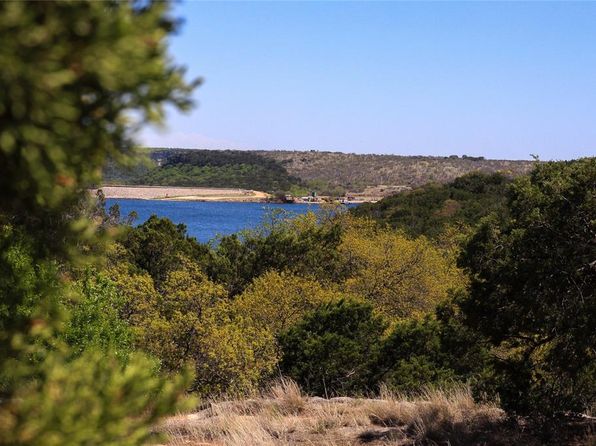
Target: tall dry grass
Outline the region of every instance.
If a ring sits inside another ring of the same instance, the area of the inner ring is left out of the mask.
[[[294,381],[283,379],[273,385],[269,390],[258,397],[239,401],[227,401],[211,402],[208,408],[195,413],[179,415],[166,420],[159,429],[167,434],[169,446],[187,446],[210,445],[233,446],[260,445],[264,446],[315,445],[337,446],[365,444],[377,445],[384,444],[404,445],[427,444],[439,444],[462,445],[487,443],[483,438],[489,433],[494,432],[505,421],[505,413],[495,404],[474,402],[469,387],[461,386],[446,390],[426,390],[415,396],[406,397],[383,390],[378,398],[337,398],[327,399],[304,396]]]

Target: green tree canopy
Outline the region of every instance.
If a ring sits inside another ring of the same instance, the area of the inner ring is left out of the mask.
[[[317,214],[310,212],[289,221],[274,214],[270,221],[257,230],[246,232],[239,237],[235,234],[223,237],[215,250],[214,254],[207,267],[208,274],[214,281],[224,284],[231,295],[239,294],[257,277],[269,270],[286,271],[303,276],[310,276],[323,282],[336,280],[339,267],[339,255],[337,248],[341,241],[341,225],[336,221],[329,219],[322,221]]]
[[[365,390],[369,379],[370,365],[374,363],[386,325],[385,321],[379,316],[375,314],[371,305],[360,301],[340,299],[323,305],[316,310],[306,315],[303,319],[280,335],[280,343],[283,353],[280,365],[283,372],[295,380],[308,391],[321,395],[340,395],[349,392]]]
[[[522,411],[543,411],[582,410],[594,403],[596,385],[596,292],[596,157],[576,161],[539,164],[531,174],[516,181],[509,194],[507,204],[509,217],[487,220],[469,243],[460,261],[472,277],[470,297],[461,304],[468,323],[489,338],[495,347],[496,365],[502,374],[501,396],[505,406]]]
[[[121,242],[126,249],[126,255],[132,264],[148,272],[159,287],[169,272],[180,268],[184,257],[196,260],[208,255],[208,248],[187,235],[185,225],[181,224],[176,225],[167,218],[162,218],[152,215],[147,221],[135,228],[128,228]]]

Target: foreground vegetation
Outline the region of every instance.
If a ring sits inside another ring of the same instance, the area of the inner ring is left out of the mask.
[[[346,400],[346,406],[305,398],[292,384],[274,392],[288,404],[268,401],[246,402],[254,431],[251,442],[292,441],[282,429],[264,426],[260,413],[290,407],[313,414],[315,404],[338,413],[335,421],[314,415],[324,423],[353,423],[338,414],[386,426],[399,441],[463,443],[489,430],[521,416],[539,426],[540,443],[563,444],[558,433],[574,416],[591,411],[596,401],[595,320],[596,159],[537,164],[530,174],[500,185],[507,199],[491,201],[484,190],[464,189],[464,208],[475,212],[446,213],[438,226],[419,222],[435,215],[434,211],[409,219],[399,219],[398,229],[335,208],[289,220],[274,214],[257,230],[224,237],[214,244],[202,244],[187,235],[185,227],[154,216],[136,227],[114,207],[106,210],[101,197],[90,203],[86,188],[99,181],[108,159],[134,162],[131,115],[144,122],[159,122],[165,103],[186,109],[194,86],[168,58],[164,39],[175,27],[164,3],[6,3],[0,5],[1,60],[6,68],[0,76],[0,324],[0,445],[139,445],[155,440],[155,430],[165,415],[198,407],[199,401],[255,395],[283,376],[293,379],[306,395],[321,397],[386,395],[380,401]],[[223,442],[245,442],[239,417],[208,421],[197,429],[197,438],[219,435]],[[445,391],[403,401],[387,395],[398,392],[414,395],[431,386]],[[479,185],[483,181],[474,175],[454,182]],[[245,403],[233,403],[232,414]]]
[[[400,231],[334,207],[288,220],[282,215],[273,215],[258,229],[220,238],[216,244],[204,245],[187,236],[184,226],[155,217],[136,227],[122,223],[117,207],[106,210],[100,201],[90,215],[106,231],[118,230],[118,237],[106,252],[104,266],[71,271],[74,286],[83,296],[75,303],[66,302],[72,316],[61,337],[78,353],[93,349],[113,351],[123,364],[138,350],[155,359],[155,374],[169,376],[191,366],[195,375],[187,390],[204,398],[251,395],[281,375],[291,378],[308,394],[324,397],[371,395],[383,388],[390,392],[415,393],[425,386],[439,386],[448,390],[468,383],[475,397],[499,402],[507,412],[565,426],[561,414],[589,411],[594,403],[594,306],[593,295],[595,275],[590,264],[594,251],[587,234],[593,234],[596,159],[538,164],[530,175],[512,182],[502,177],[473,175],[454,182],[465,187],[463,209],[481,210],[488,216],[462,220],[458,213],[442,217],[440,230],[421,236],[417,219],[406,221]],[[554,424],[535,441],[561,440]],[[499,187],[501,200],[488,201],[486,188]],[[426,220],[429,212],[417,212],[418,219]],[[429,194],[428,188],[410,194]]]
[[[595,159],[572,162],[538,164],[531,175],[507,184],[508,199],[493,203],[497,210],[474,226],[457,232],[448,221],[436,237],[414,236],[335,210],[288,220],[274,217],[259,230],[224,237],[214,246],[203,245],[186,236],[184,228],[154,217],[136,228],[127,227],[108,257],[108,269],[97,273],[110,279],[127,304],[126,322],[136,334],[137,346],[159,359],[162,368],[174,372],[190,361],[197,371],[192,389],[202,395],[241,394],[256,390],[281,370],[309,393],[328,396],[374,392],[381,384],[398,391],[415,391],[423,385],[473,380],[476,391],[499,397],[505,407],[516,413],[548,415],[567,410],[588,410],[594,400],[592,344],[594,274],[590,263],[594,250],[588,235],[593,233]],[[485,191],[480,189],[467,203],[485,203]],[[476,176],[459,181],[466,185],[483,178]],[[455,215],[451,216],[460,226],[465,224]],[[556,303],[565,295],[565,305]]]
[[[185,111],[191,104],[189,97],[197,82],[184,81],[184,70],[173,63],[167,53],[166,37],[176,29],[176,22],[168,13],[168,3],[41,2],[37,3],[6,2],[0,3],[0,62],[4,68],[0,75],[0,445],[137,445],[149,438],[151,425],[162,416],[175,410],[189,381],[187,373],[168,377],[156,373],[155,361],[139,352],[128,356],[123,363],[120,347],[127,342],[111,324],[115,303],[108,301],[110,285],[92,278],[87,287],[73,281],[75,269],[102,258],[102,245],[112,234],[99,228],[82,212],[86,205],[86,188],[97,181],[108,157],[123,162],[133,160],[135,129],[149,122],[161,122],[165,104]],[[88,332],[86,322],[98,313],[92,302],[102,303],[106,320],[104,333],[114,328],[113,334],[107,338],[95,336],[97,325]],[[68,307],[79,310],[71,319],[71,336],[64,332]],[[81,291],[98,298],[79,306]],[[68,343],[75,339],[81,343],[77,348]]]

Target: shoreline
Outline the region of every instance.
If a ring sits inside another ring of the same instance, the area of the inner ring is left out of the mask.
[[[378,201],[377,197],[361,200],[352,200],[338,199],[328,200],[329,196],[317,201],[296,199],[289,202],[277,199],[271,194],[261,191],[237,188],[192,187],[178,186],[129,186],[112,185],[89,189],[89,193],[95,195],[98,190],[102,190],[106,199],[133,200],[150,200],[180,202],[205,202],[238,203],[266,203],[289,204],[309,204],[318,205],[331,202],[349,205],[355,205]]]
[[[271,195],[265,192],[247,189],[235,188],[228,188],[168,186],[103,186],[89,190],[94,195],[100,188],[103,192],[106,199],[139,199],[146,200],[179,201],[220,202],[265,202],[271,199]]]

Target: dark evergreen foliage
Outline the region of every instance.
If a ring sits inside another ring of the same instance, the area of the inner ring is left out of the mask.
[[[374,383],[384,382],[391,388],[399,391],[416,392],[422,385],[439,385],[448,386],[454,382],[474,380],[478,388],[485,390],[488,386],[484,381],[490,374],[489,355],[486,343],[478,333],[463,324],[461,316],[454,300],[440,305],[434,315],[430,315],[421,320],[404,320],[397,323],[387,338],[383,340],[378,361],[372,369]]]
[[[236,188],[260,190],[274,193],[288,191],[293,187],[301,184],[300,179],[289,175],[286,169],[278,162],[250,151],[228,150],[192,150],[174,149],[164,150],[160,149],[151,151],[150,156],[154,164],[150,167],[142,166],[129,171],[110,165],[107,170],[105,179],[110,182],[121,182],[129,184],[134,184],[168,186],[182,186]]]
[[[160,123],[165,105],[184,111],[191,106],[190,94],[198,82],[185,82],[183,68],[174,64],[168,53],[167,36],[176,29],[176,21],[169,14],[169,2],[45,2],[0,2],[0,198],[0,444],[28,446],[81,445],[143,445],[150,439],[152,426],[164,415],[176,409],[189,377],[171,376],[166,379],[156,375],[149,359],[140,353],[126,355],[127,329],[117,315],[117,303],[107,288],[75,285],[78,265],[99,258],[110,234],[102,223],[119,218],[117,209],[94,220],[84,213],[90,201],[86,188],[101,180],[100,173],[108,157],[123,163],[134,159],[134,131],[147,122]],[[89,322],[95,311],[103,313]],[[134,114],[136,126],[130,119]]]
[[[469,243],[461,259],[461,264],[469,271],[472,281],[470,295],[461,305],[469,325],[489,338],[497,349],[494,362],[502,401],[507,408],[523,412],[554,412],[570,410],[585,410],[596,401],[596,329],[596,157],[577,161],[539,164],[528,177],[520,178],[509,191],[507,205],[510,216],[505,219],[490,219],[483,224]]]
[[[158,286],[166,277],[169,272],[180,267],[182,256],[198,262],[209,254],[209,248],[187,235],[185,225],[181,224],[176,225],[167,218],[159,218],[153,214],[147,221],[135,228],[128,228],[121,242],[126,249],[128,260],[134,265],[148,272]]]
[[[325,305],[308,315],[303,320],[280,335],[279,340],[283,355],[280,365],[282,372],[294,379],[309,392],[322,396],[341,395],[362,391],[367,388],[371,366],[377,356],[381,337],[387,325],[379,316],[374,314],[372,306],[368,303],[346,300],[340,300]]]
[[[248,232],[239,236],[235,234],[223,237],[215,249],[207,267],[207,272],[211,279],[226,286],[231,296],[241,293],[250,282],[268,270],[287,271],[306,277],[313,277],[324,283],[335,281],[340,273],[339,258],[337,248],[341,241],[341,226],[334,222],[318,225],[309,225],[299,230],[291,224],[281,222],[263,231]]]
[[[376,203],[366,203],[351,210],[355,215],[370,217],[383,224],[387,224],[395,228],[404,230],[412,236],[424,235],[434,237],[440,234],[448,224],[456,227],[477,225],[482,217],[486,216],[493,212],[503,212],[507,187],[511,183],[511,179],[499,173],[489,174],[475,172],[458,178],[447,184],[430,184],[411,191],[390,196]]]

